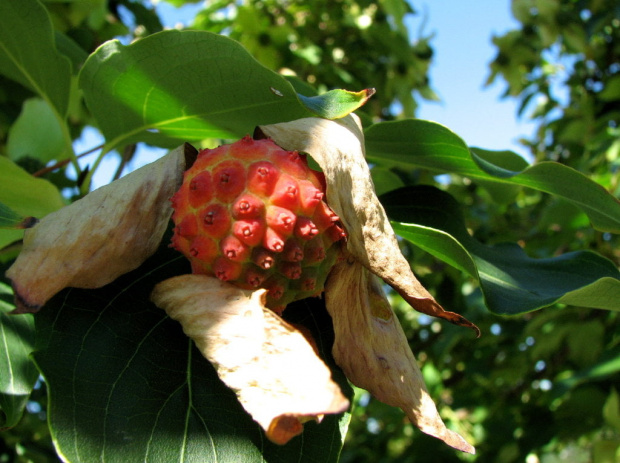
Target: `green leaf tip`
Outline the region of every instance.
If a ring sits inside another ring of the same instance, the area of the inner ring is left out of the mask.
[[[5,204],[0,202],[0,229],[25,229],[33,227],[38,221],[35,217],[24,217],[19,214]]]
[[[302,95],[298,95],[299,99],[310,111],[319,116],[326,119],[338,119],[344,117],[358,109],[362,106],[376,93],[376,89],[372,88],[368,88],[358,92],[354,92],[341,89],[337,89],[329,91],[321,95],[310,97],[306,97]]]

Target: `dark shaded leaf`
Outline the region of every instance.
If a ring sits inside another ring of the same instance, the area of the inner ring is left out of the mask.
[[[611,310],[620,310],[620,273],[612,262],[592,252],[587,251],[573,252],[556,257],[541,259],[530,258],[518,244],[509,243],[487,246],[472,238],[467,231],[457,202],[448,194],[432,187],[421,186],[402,188],[383,195],[381,199],[397,233],[440,259],[478,279],[489,310],[501,314],[514,315],[539,309],[557,302]]]
[[[4,297],[0,301],[0,343],[3,347],[0,351],[0,429],[12,427],[18,423],[22,415],[31,392],[39,375],[37,370],[29,357],[34,348],[34,321],[32,315],[11,315],[7,313],[15,307],[3,301]],[[11,297],[10,288],[0,282],[0,294]]]
[[[71,461],[158,461],[245,462],[336,461],[342,444],[341,416],[326,417],[320,425],[308,423],[303,434],[282,448],[267,441],[259,427],[243,410],[232,391],[225,387],[210,364],[183,333],[180,325],[166,316],[165,312],[149,302],[149,294],[156,283],[175,275],[190,272],[185,259],[166,246],[167,239],[160,251],[135,271],[98,290],[65,290],[50,301],[35,319],[39,335],[35,360],[46,380],[50,393],[50,425],[59,453]],[[304,318],[316,319],[308,311]]]

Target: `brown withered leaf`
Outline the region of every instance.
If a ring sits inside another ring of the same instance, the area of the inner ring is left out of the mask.
[[[265,431],[268,438],[278,444],[284,444],[303,431],[303,423],[309,420],[321,420],[323,415],[343,413],[350,404],[332,378],[330,371],[301,333],[270,310],[265,307],[266,290],[244,290],[206,275],[183,275],[163,281],[156,286],[151,296],[154,303],[165,310],[170,317],[180,322],[186,335],[192,338],[203,355],[212,363],[223,382],[234,391],[243,407]]]
[[[475,453],[475,449],[458,434],[447,429],[438,413],[434,403],[427,390],[420,370],[402,329],[381,287],[380,281],[356,260],[352,258],[339,262],[331,272],[326,287],[326,304],[333,321],[335,340],[332,352],[337,363],[356,386],[366,389],[379,400],[387,404],[401,408],[412,422],[422,431],[443,441],[447,444],[464,452]]]
[[[319,165],[325,174],[327,185],[327,202],[342,221],[348,234],[347,249],[356,259],[391,286],[414,308],[420,312],[445,319],[455,324],[472,328],[479,336],[479,328],[460,315],[443,309],[419,282],[401,252],[394,232],[383,208],[376,195],[365,156],[363,132],[358,118],[352,114],[337,121],[314,118],[309,118],[260,127],[261,131],[285,149],[308,152]]]
[[[88,194],[83,198],[45,217],[33,227],[25,231],[23,248],[16,261],[7,271],[6,276],[11,279],[15,292],[17,313],[36,312],[55,294],[66,287],[97,288],[108,284],[119,276],[136,268],[156,251],[168,224],[172,211],[169,199],[180,186],[186,166],[195,156],[195,149],[187,144],[172,151],[162,158]]]

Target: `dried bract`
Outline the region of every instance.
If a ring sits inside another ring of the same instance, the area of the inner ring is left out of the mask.
[[[164,157],[90,193],[76,202],[45,217],[37,224],[25,232],[23,250],[6,274],[12,281],[16,297],[17,313],[36,312],[53,296],[66,287],[97,288],[108,284],[119,276],[136,268],[155,252],[161,241],[172,213],[168,198],[180,187],[186,164],[195,150],[189,145],[184,145],[169,153]]]
[[[192,338],[201,352],[214,366],[221,380],[236,393],[241,404],[265,431],[268,438],[278,444],[283,444],[303,431],[303,423],[310,420],[320,421],[324,414],[343,413],[350,406],[337,384],[332,381],[330,371],[315,353],[312,347],[301,333],[265,307],[266,289],[245,290],[211,276],[191,274],[170,278],[157,285],[151,296],[154,303],[165,310],[170,317],[180,322],[186,335]]]

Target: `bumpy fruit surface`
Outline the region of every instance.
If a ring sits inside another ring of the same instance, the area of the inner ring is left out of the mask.
[[[324,201],[325,185],[323,174],[309,168],[305,156],[284,150],[269,139],[255,140],[247,136],[233,144],[202,150],[193,166],[185,172],[182,186],[172,198],[174,229],[172,245],[190,260],[193,273],[211,275],[246,289],[268,288],[267,307],[279,313],[292,301],[318,295],[323,291],[325,280],[338,255],[338,242],[346,235],[337,216]]]

